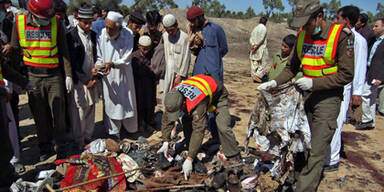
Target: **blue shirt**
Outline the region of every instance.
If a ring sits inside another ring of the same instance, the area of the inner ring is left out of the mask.
[[[368,66],[372,65],[371,64],[371,61],[373,57],[373,56],[375,53],[377,48],[384,38],[384,35],[383,35],[378,38],[377,39],[373,45],[370,52],[368,62]]]
[[[96,31],[97,36],[101,34],[102,29],[105,28],[105,21],[102,17],[98,17],[97,20],[92,23],[92,29],[95,33]]]
[[[201,48],[197,55],[195,62],[193,71],[193,75],[202,74],[209,74],[213,77],[223,82],[223,66],[222,57],[224,57],[228,51],[228,47],[224,30],[218,25],[212,22],[208,21],[207,25],[203,28],[202,32],[205,39],[205,47]]]

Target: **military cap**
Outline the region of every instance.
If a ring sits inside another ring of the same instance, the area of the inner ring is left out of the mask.
[[[292,23],[289,25],[294,28],[298,28],[306,24],[311,15],[320,9],[320,1],[318,0],[298,0],[297,4],[296,2],[295,13]]]
[[[180,113],[181,107],[184,101],[184,97],[180,92],[175,89],[166,94],[164,99],[164,103],[165,109],[168,113],[168,120],[171,121],[176,121],[178,118]]]

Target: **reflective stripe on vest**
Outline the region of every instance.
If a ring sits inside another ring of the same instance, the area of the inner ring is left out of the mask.
[[[2,71],[1,64],[0,67],[0,86],[5,86],[5,83],[3,79]]]
[[[187,79],[183,81],[178,85],[174,88],[176,89],[186,97],[186,101],[187,111],[190,113],[196,106],[198,104],[204,99],[209,96],[209,107],[208,112],[213,112],[216,108],[212,105],[213,95],[215,92],[217,88],[217,84],[215,80],[210,76],[200,74]],[[198,92],[192,89],[196,89],[197,88]]]
[[[310,78],[315,78],[324,77],[324,76],[337,73],[338,67],[335,58],[338,42],[339,36],[344,26],[336,24],[337,25],[333,25],[330,31],[326,40],[313,41],[310,34],[306,34],[306,30],[300,30],[297,39],[297,54],[301,62],[303,70],[304,76]]]
[[[57,30],[58,28],[57,23],[58,21],[56,17],[53,17],[50,22],[50,25],[42,27],[36,27],[27,25],[27,15],[17,15],[16,23],[18,32],[20,45],[23,49],[23,60],[25,65],[37,67],[48,68],[56,68],[59,64],[57,42]]]

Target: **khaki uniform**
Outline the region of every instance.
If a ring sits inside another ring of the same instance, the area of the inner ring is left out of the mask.
[[[216,80],[217,85],[217,89],[213,96],[212,104],[217,107],[217,112],[216,121],[218,128],[219,136],[224,154],[228,157],[236,156],[240,152],[237,146],[238,146],[235,136],[230,127],[231,119],[228,107],[228,93],[226,89],[220,82]],[[186,139],[189,150],[188,156],[195,158],[201,145],[203,140],[207,117],[207,112],[209,105],[209,97],[206,97],[203,101],[196,106],[194,110],[192,110],[190,116],[186,110],[184,112],[185,114],[182,119],[184,135]],[[172,129],[174,126],[174,122],[169,121],[168,118],[167,112],[165,111],[162,118],[162,137],[164,141],[169,141],[170,139]]]
[[[46,153],[52,151],[52,138],[54,138],[58,147],[62,149],[64,146],[65,140],[63,136],[66,128],[66,110],[64,75],[68,77],[72,77],[71,65],[69,59],[69,54],[67,46],[64,27],[62,23],[58,23],[57,43],[60,59],[60,65],[56,68],[40,68],[27,66],[29,80],[35,83],[37,89],[29,93],[29,105],[36,124],[39,145],[41,152]],[[16,23],[12,30],[12,38],[11,42],[12,50],[17,52],[21,51]],[[28,12],[26,25],[37,26],[33,21],[32,15]]]
[[[296,178],[297,179],[296,188],[296,192],[309,192],[316,191],[320,182],[322,170],[333,135],[337,126],[337,119],[340,108],[344,86],[353,80],[354,70],[354,56],[347,48],[348,43],[353,42],[354,36],[350,31],[344,29],[340,34],[338,41],[338,46],[336,52],[336,60],[338,64],[338,73],[327,76],[323,78],[317,78],[313,79],[313,86],[310,92],[304,92],[305,102],[305,109],[311,129],[311,141],[312,149],[306,152],[304,156],[297,156],[302,158],[297,158],[295,163],[297,173]],[[300,71],[301,63],[297,55],[296,47],[290,57],[286,67],[280,75],[275,79],[278,85],[286,82],[291,79]],[[325,30],[318,36],[312,39],[316,40],[326,39],[332,24],[327,23]]]

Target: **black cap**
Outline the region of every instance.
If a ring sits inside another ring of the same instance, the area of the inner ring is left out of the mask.
[[[136,11],[132,13],[129,16],[129,20],[136,24],[143,25],[147,22],[146,21],[141,11]]]

